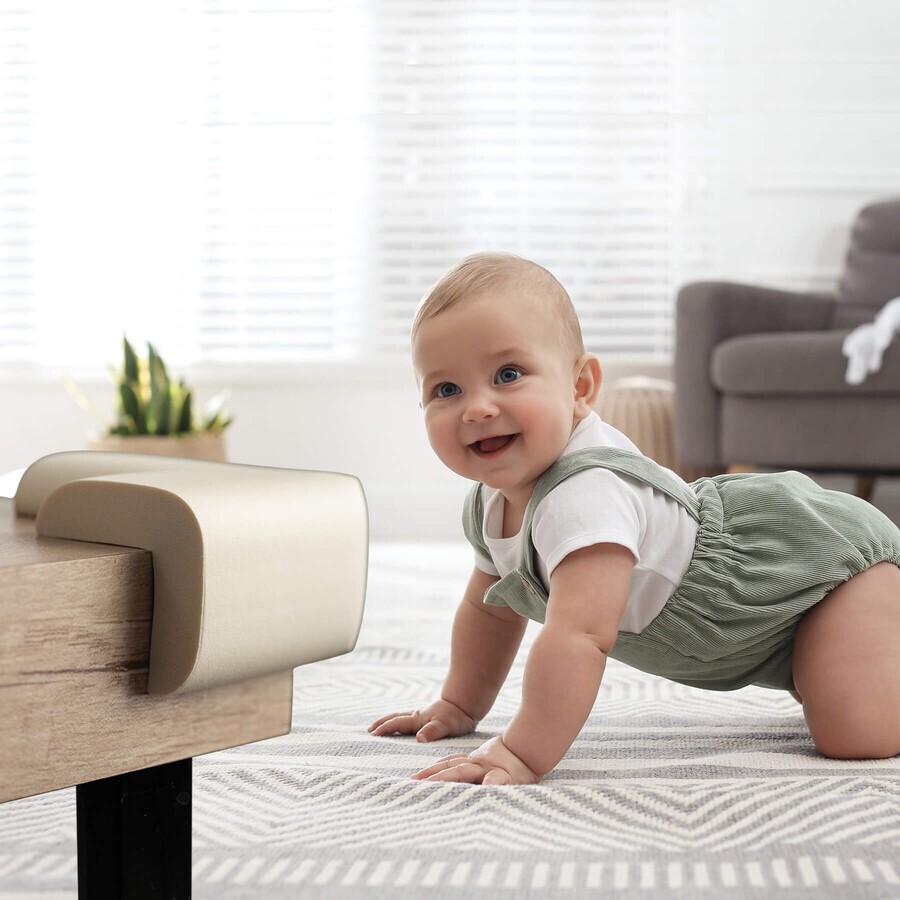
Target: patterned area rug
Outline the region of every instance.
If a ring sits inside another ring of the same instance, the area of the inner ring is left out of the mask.
[[[365,729],[380,714],[416,707],[437,695],[447,667],[451,621],[472,564],[465,544],[372,545],[367,609],[357,649],[349,655],[300,668],[296,672],[292,734],[195,759],[193,896],[202,900],[282,900],[288,898],[355,898],[373,890],[390,897],[419,898],[623,896],[649,898],[900,897],[900,760],[836,762],[817,755],[798,706],[787,694],[755,688],[720,694],[675,685],[610,661],[593,714],[567,756],[541,785],[509,788],[415,783],[408,775],[449,752],[472,749],[501,730],[518,706],[526,651],[539,627],[530,623],[521,652],[494,709],[472,736],[419,745],[412,737],[374,738]],[[0,898],[70,898],[76,891],[74,788],[0,805]]]

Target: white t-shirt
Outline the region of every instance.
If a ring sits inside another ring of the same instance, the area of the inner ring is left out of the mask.
[[[551,574],[558,563],[572,551],[601,542],[615,543],[628,547],[635,559],[630,592],[620,631],[639,633],[654,619],[677,588],[690,564],[699,524],[676,500],[636,479],[601,468],[589,468],[566,478],[541,501],[535,512],[532,531],[537,557],[537,572],[548,595]],[[475,565],[487,574],[502,576],[524,564],[525,528],[511,538],[501,538],[505,499],[500,491],[484,485],[482,491],[484,517],[483,536],[493,558],[494,565],[475,550]],[[608,446],[641,452],[623,433],[603,422],[595,411],[579,422],[561,456],[587,447]]]

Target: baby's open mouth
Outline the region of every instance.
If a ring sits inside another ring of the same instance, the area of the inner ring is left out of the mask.
[[[485,456],[490,456],[503,450],[511,444],[518,435],[516,434],[510,434],[491,437],[471,444],[470,448],[474,450],[478,455]]]

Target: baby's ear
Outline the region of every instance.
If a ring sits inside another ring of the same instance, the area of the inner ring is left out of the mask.
[[[578,418],[586,418],[593,409],[602,381],[602,370],[597,355],[590,353],[584,353],[575,364],[575,413]]]

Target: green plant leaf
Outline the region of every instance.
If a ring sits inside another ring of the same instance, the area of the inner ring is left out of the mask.
[[[165,398],[169,399],[169,379],[163,362],[148,342],[149,352],[150,401],[158,411],[161,407]],[[166,434],[168,430],[168,421],[166,418],[165,422]]]
[[[206,420],[204,424],[203,431],[218,433],[223,431],[233,420],[233,416],[226,416],[225,413],[220,411],[215,417]]]
[[[117,386],[117,421],[107,426],[107,433],[122,435],[153,434],[194,434],[192,410],[192,393],[182,377],[175,385],[171,380],[161,356],[151,342],[147,341],[148,355],[146,360],[139,357],[123,332],[123,349],[124,361],[121,369],[108,365],[112,383]],[[224,405],[231,392],[223,391],[208,403],[203,417],[204,423],[203,431],[221,431],[233,421],[233,417],[225,415]],[[65,386],[82,407],[90,408],[102,418],[100,413],[68,378]]]
[[[148,351],[148,358],[151,363],[151,379],[154,375],[154,368],[157,368],[156,376],[168,386],[170,378],[163,360],[161,356],[149,341],[147,341]]]
[[[189,392],[183,388],[182,384],[170,384],[171,409],[169,423],[170,421],[170,432],[174,434],[184,433],[181,430],[181,423],[187,398]]]
[[[169,430],[167,400],[167,395],[158,393],[152,396],[146,407],[146,417],[148,434],[167,434]]]
[[[220,430],[223,426],[218,421],[223,411],[223,406],[230,396],[230,392],[226,390],[221,392],[209,401],[204,409],[202,431]]]
[[[135,382],[139,382],[139,371],[137,355],[123,333],[124,357],[124,375],[126,379]]]
[[[131,419],[135,427],[134,433],[141,434],[146,434],[146,423],[143,411],[140,405],[136,394],[130,382],[125,381],[120,386],[120,394],[123,410],[126,417]]]
[[[158,420],[158,404],[154,404],[152,401],[146,405],[144,413],[147,431],[148,434],[157,434]]]
[[[171,399],[168,389],[161,397],[158,409],[156,433],[162,435],[168,435],[170,431]]]
[[[187,391],[185,395],[183,404],[177,426],[176,433],[183,434],[189,434],[192,429],[191,392]]]

